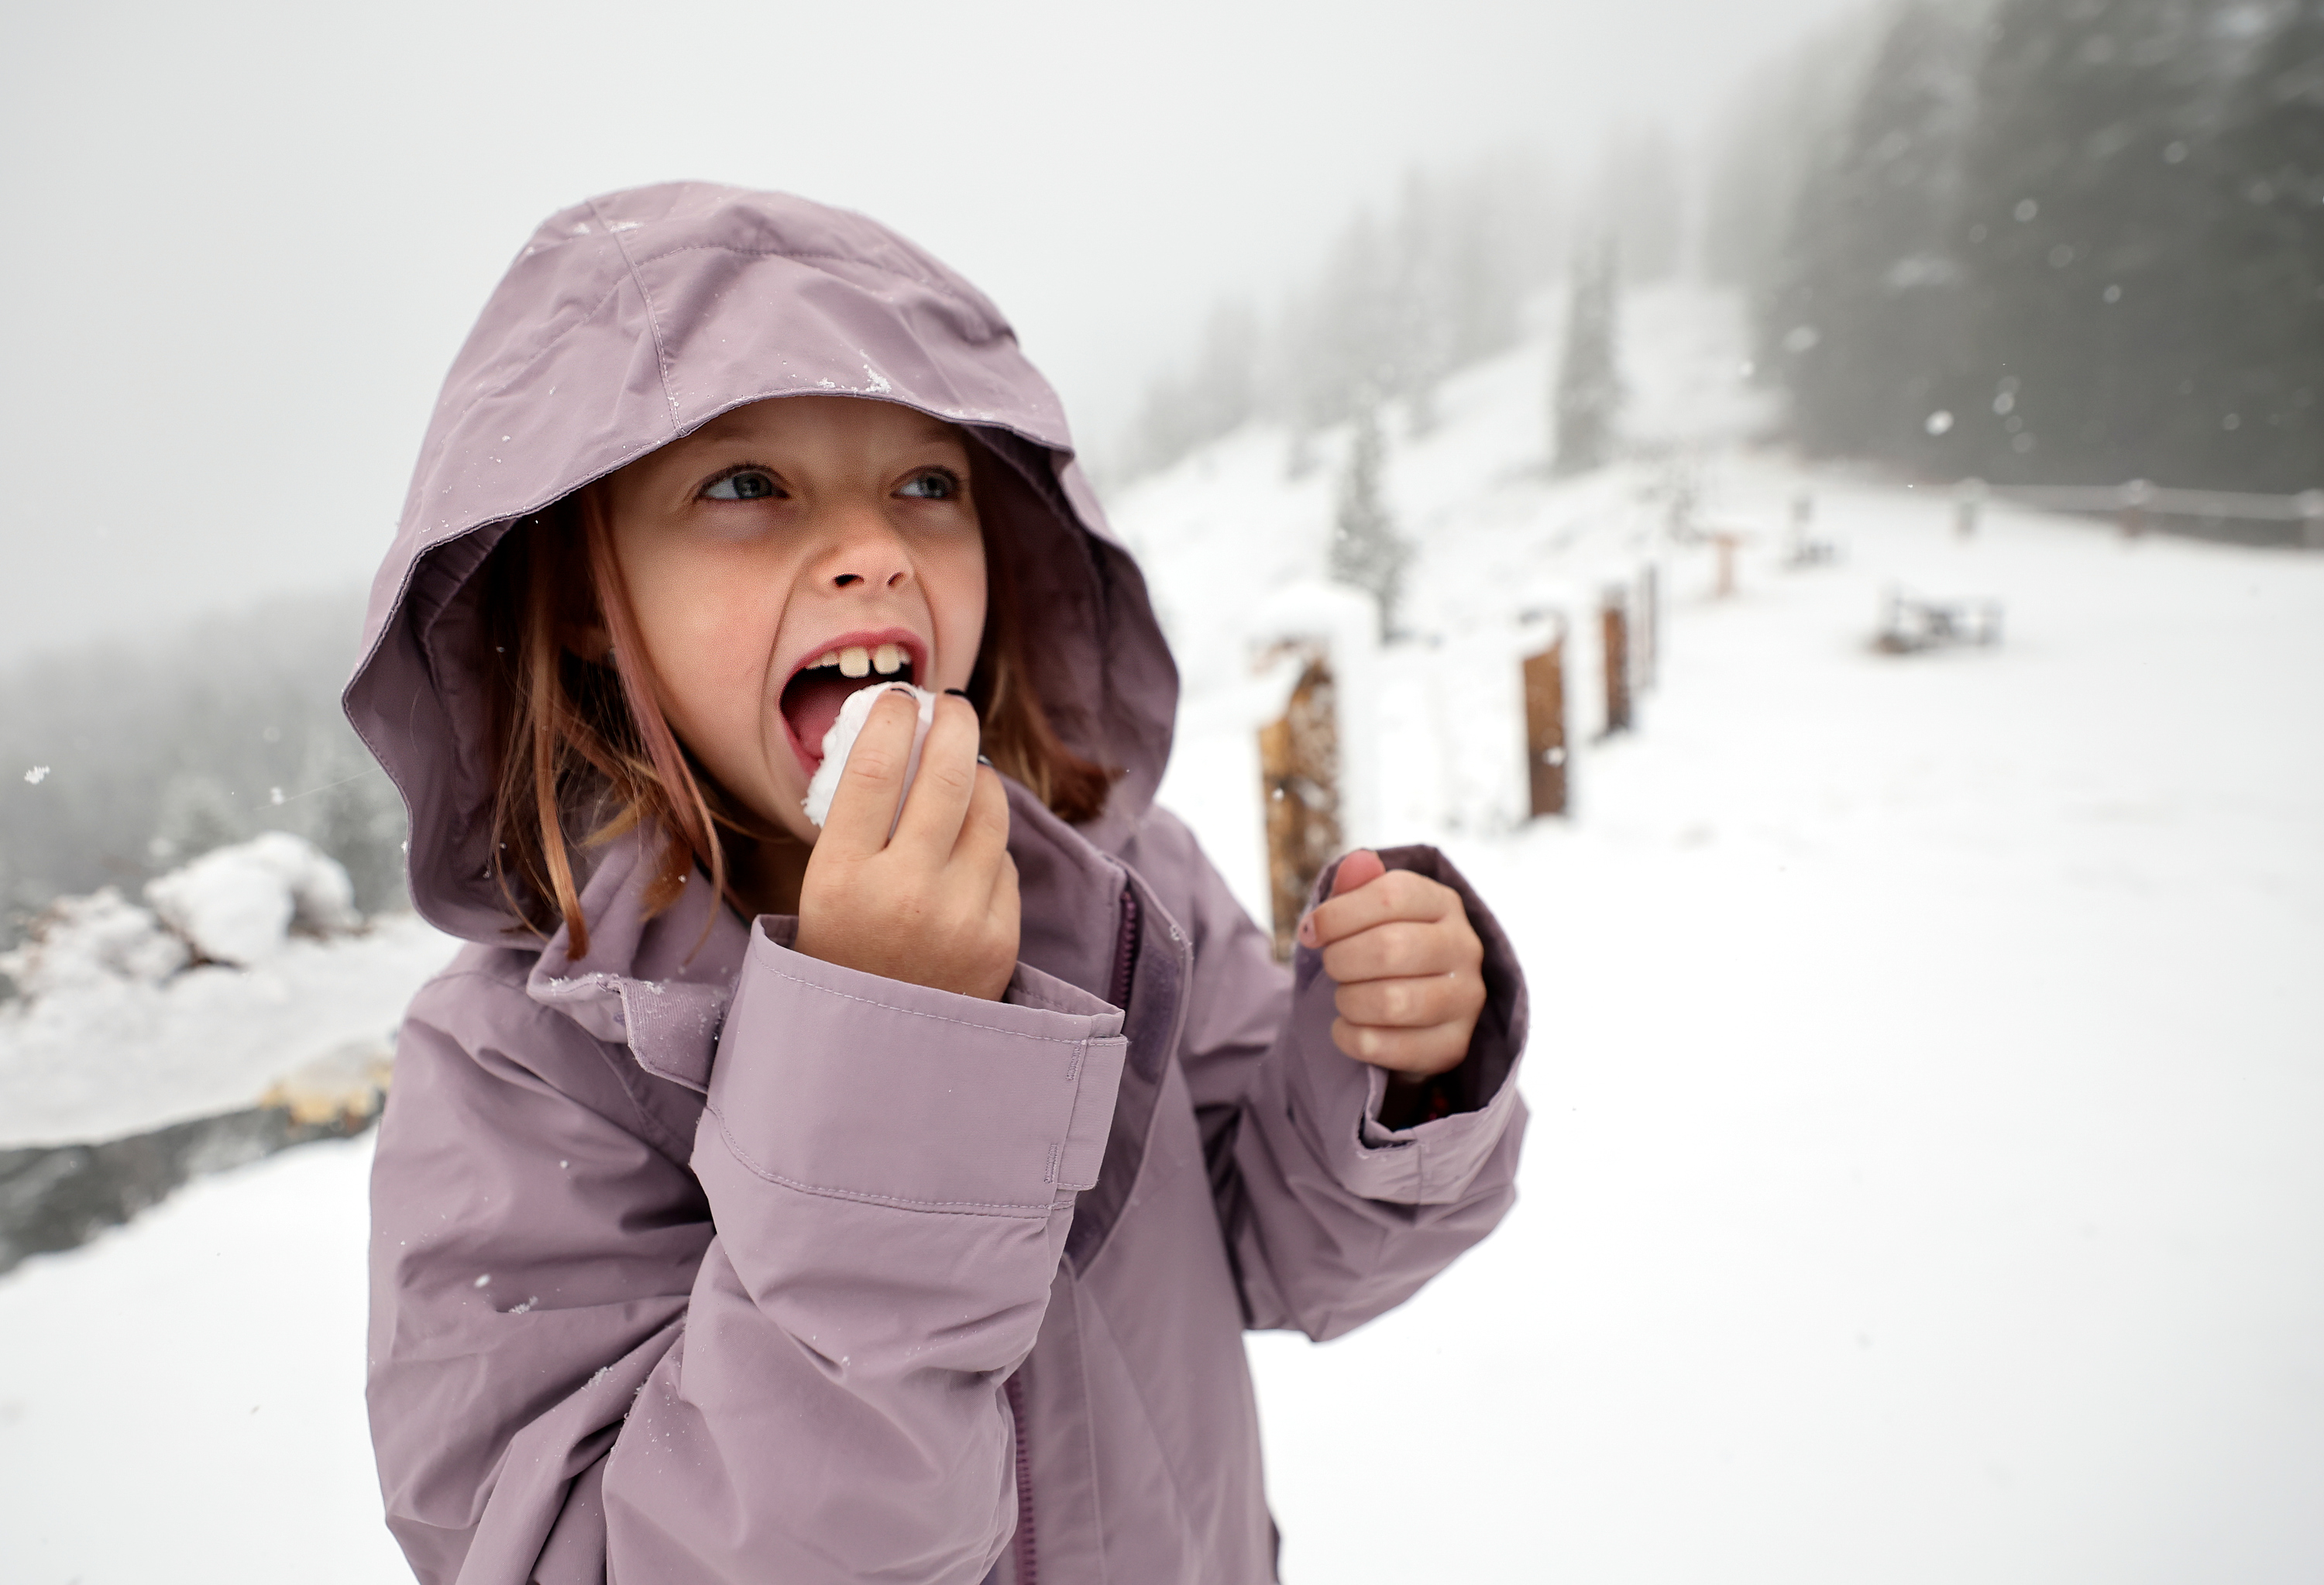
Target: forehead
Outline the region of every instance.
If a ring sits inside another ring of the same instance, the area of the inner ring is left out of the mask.
[[[729,445],[736,443],[834,442],[885,447],[959,443],[964,438],[955,427],[913,408],[898,403],[853,396],[804,394],[766,400],[730,410],[709,421],[677,445]]]

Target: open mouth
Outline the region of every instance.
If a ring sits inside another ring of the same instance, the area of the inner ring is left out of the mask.
[[[891,682],[916,682],[924,668],[916,638],[907,632],[875,635],[854,635],[813,658],[792,676],[780,694],[779,707],[792,738],[794,750],[810,777],[821,762],[823,742],[848,696],[862,688]]]

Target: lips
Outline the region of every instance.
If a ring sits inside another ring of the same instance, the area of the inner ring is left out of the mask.
[[[904,628],[844,633],[807,655],[783,687],[779,704],[796,754],[810,778],[822,760],[822,744],[847,696],[861,688],[893,681],[918,682],[927,671],[925,646],[917,635]]]

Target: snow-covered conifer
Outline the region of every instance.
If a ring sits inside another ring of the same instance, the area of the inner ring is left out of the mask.
[[[1334,533],[1330,546],[1329,572],[1334,580],[1369,592],[1378,603],[1382,637],[1397,632],[1404,573],[1412,550],[1397,533],[1381,495],[1381,475],[1385,447],[1380,427],[1376,393],[1362,392],[1352,421],[1352,432],[1347,465],[1342,477]]]
[[[1615,420],[1622,396],[1615,361],[1617,249],[1611,237],[1576,257],[1571,286],[1565,337],[1554,390],[1554,456],[1556,472],[1575,474],[1602,465],[1612,459]]]

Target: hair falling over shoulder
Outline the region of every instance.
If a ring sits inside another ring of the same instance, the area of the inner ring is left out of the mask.
[[[659,870],[644,898],[650,914],[668,908],[697,867],[730,901],[725,833],[751,833],[764,824],[736,808],[676,738],[657,702],[657,691],[613,550],[610,524],[594,484],[512,527],[491,553],[483,575],[484,629],[497,664],[488,668],[495,762],[492,816],[495,877],[511,907],[544,939],[563,924],[576,961],[588,955],[588,926],[580,906],[576,852],[646,827],[666,834]],[[988,604],[985,628],[968,693],[982,722],[982,749],[996,769],[1030,790],[1060,818],[1077,824],[1102,811],[1114,775],[1065,744],[1044,709],[1027,652],[1015,579],[988,530]],[[611,635],[609,651],[586,657],[575,646],[591,632]]]

